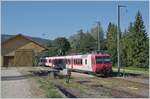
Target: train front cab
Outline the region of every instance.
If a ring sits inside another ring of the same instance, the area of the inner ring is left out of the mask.
[[[108,54],[100,55],[102,54],[98,54],[96,55],[92,55],[92,69],[94,73],[99,74],[99,73],[103,74],[107,73],[107,74],[111,72],[112,70],[112,65],[110,57],[110,55]]]

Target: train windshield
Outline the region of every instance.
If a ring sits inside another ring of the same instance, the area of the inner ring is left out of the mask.
[[[110,57],[111,56],[96,56],[96,64],[109,63],[111,62]]]

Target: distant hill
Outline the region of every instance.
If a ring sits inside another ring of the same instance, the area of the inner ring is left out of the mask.
[[[46,45],[50,42],[52,41],[50,40],[37,37],[32,37],[24,35],[25,36],[33,40],[34,41],[39,43],[43,45]],[[16,35],[1,34],[1,42],[3,42]]]

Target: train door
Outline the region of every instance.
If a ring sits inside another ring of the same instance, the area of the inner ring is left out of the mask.
[[[87,70],[90,71],[91,71],[92,64],[91,59],[91,55],[88,55],[87,59],[86,57],[87,61],[87,65],[85,66],[87,66]]]

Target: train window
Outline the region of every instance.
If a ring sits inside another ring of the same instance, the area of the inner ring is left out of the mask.
[[[82,59],[80,61],[82,66]]]
[[[85,59],[85,64],[87,64],[87,59]]]
[[[70,60],[68,58],[68,64],[70,64]]]
[[[81,64],[80,58],[79,60],[78,58],[78,63]]]
[[[78,64],[82,64],[80,62],[80,59],[78,59]]]
[[[75,58],[73,63],[75,64]]]
[[[106,63],[110,63],[111,61],[109,56],[96,56],[96,62],[97,64]]]
[[[65,64],[69,63],[68,62],[66,58],[65,60]]]
[[[75,58],[74,60],[74,65],[75,63]]]
[[[67,59],[67,64],[69,64],[69,59]]]
[[[67,58],[66,60],[66,64],[69,64],[69,62]]]
[[[77,65],[77,58],[75,62],[76,62]]]
[[[44,59],[42,59],[41,62],[44,62]]]
[[[76,59],[76,64],[78,64],[78,59]]]
[[[67,59],[64,60],[65,64],[67,64]]]
[[[75,63],[73,64],[76,64],[76,60],[75,58]]]
[[[69,59],[67,59],[67,64],[69,64]]]
[[[78,59],[78,64],[80,64],[80,59]]]
[[[49,59],[49,63],[51,63],[51,59]]]
[[[69,64],[69,59],[67,59],[68,62],[67,63]]]
[[[79,63],[81,66],[81,59],[79,59]]]
[[[45,59],[43,59],[43,62],[47,62],[47,60]]]
[[[77,64],[77,59],[75,59],[75,64]]]
[[[69,58],[69,64],[71,64],[71,60]]]

